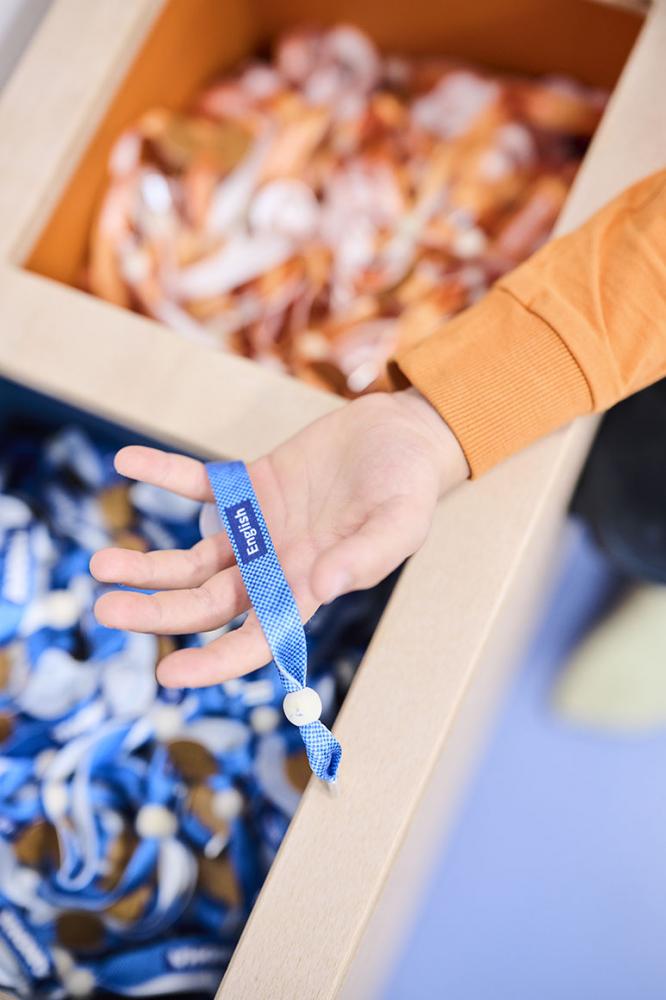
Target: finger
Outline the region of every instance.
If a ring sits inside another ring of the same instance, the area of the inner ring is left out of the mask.
[[[426,536],[430,520],[425,510],[421,510],[411,502],[401,498],[390,502],[376,510],[355,533],[336,543],[319,555],[314,564],[311,576],[311,588],[315,596],[323,603],[329,602],[343,593],[376,585],[403,561],[420,547]]]
[[[272,654],[253,611],[242,626],[200,648],[181,649],[169,654],[159,664],[157,670],[158,682],[167,687],[203,687],[244,675],[270,662]]]
[[[121,449],[116,455],[114,462],[115,468],[121,475],[167,489],[187,498],[203,502],[209,502],[214,500],[204,464],[190,457],[166,452],[144,446],[129,446]]]
[[[104,583],[116,583],[138,588],[159,590],[176,588],[181,589],[198,587],[222,569],[232,565],[234,560],[231,546],[225,533],[220,532],[197,543],[189,550],[164,550],[145,553],[127,549],[117,548],[103,549],[93,555],[90,562],[90,571],[97,580]]]
[[[271,661],[272,653],[257,619],[255,612],[251,611],[243,625],[238,629],[231,631],[203,647],[178,650],[166,656],[157,667],[157,677],[161,684],[170,687],[202,687],[245,675]],[[314,613],[318,605],[309,592],[294,587],[294,594],[302,621],[307,621]]]
[[[151,595],[119,590],[104,594],[95,604],[95,615],[100,623],[108,627],[139,632],[163,634],[182,634],[212,630],[226,623],[248,607],[249,601],[237,567],[233,566],[217,574],[200,587],[185,589],[161,591]]]

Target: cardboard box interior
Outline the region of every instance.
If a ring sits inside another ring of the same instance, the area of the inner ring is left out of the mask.
[[[57,207],[25,263],[28,269],[66,283],[76,285],[85,255],[89,227],[105,185],[105,168],[110,148],[120,131],[147,109],[157,106],[181,109],[206,82],[254,52],[267,52],[274,37],[291,24],[353,22],[368,32],[385,51],[443,54],[498,69],[531,74],[564,72],[588,84],[611,87],[616,80],[639,30],[641,19],[629,12],[582,0],[477,0],[473,3],[434,4],[428,0],[404,0],[391,4],[377,0],[234,0],[169,0],[108,108],[86,152],[72,176]]]

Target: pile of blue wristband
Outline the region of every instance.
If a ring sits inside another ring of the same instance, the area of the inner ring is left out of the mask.
[[[159,687],[153,669],[168,645],[201,645],[211,636],[188,636],[173,640],[106,629],[96,622],[91,607],[104,588],[89,576],[88,563],[92,552],[111,543],[142,548],[187,547],[198,539],[198,505],[151,487],[123,482],[112,469],[113,448],[74,427],[51,434],[21,432],[10,437],[0,460],[0,990],[17,997],[86,997],[101,992],[128,996],[213,994],[293,813],[309,773],[299,732],[281,714],[283,691],[274,667],[206,689],[174,691]],[[319,611],[308,627],[309,684],[319,692],[324,708],[323,720],[331,723],[386,601],[389,586],[346,597]]]

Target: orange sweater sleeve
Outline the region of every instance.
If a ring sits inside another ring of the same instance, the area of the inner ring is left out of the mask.
[[[475,477],[511,454],[578,415],[603,409],[666,375],[666,170],[637,183],[597,213],[579,229],[546,245],[524,264],[500,280],[483,299],[416,346],[397,355],[391,368],[395,384],[412,383],[436,407],[460,442]]]

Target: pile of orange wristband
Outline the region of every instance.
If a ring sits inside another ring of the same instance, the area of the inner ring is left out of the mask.
[[[118,138],[108,163],[109,183],[92,231],[84,284],[97,295],[157,319],[191,337],[240,354],[347,396],[387,387],[386,362],[395,351],[418,342],[454,314],[479,299],[495,279],[531,253],[549,236],[607,96],[563,78],[532,79],[486,72],[444,58],[384,56],[360,30],[344,25],[325,31],[298,29],[278,40],[272,61],[248,62],[201,93],[185,114],[154,108]]]

